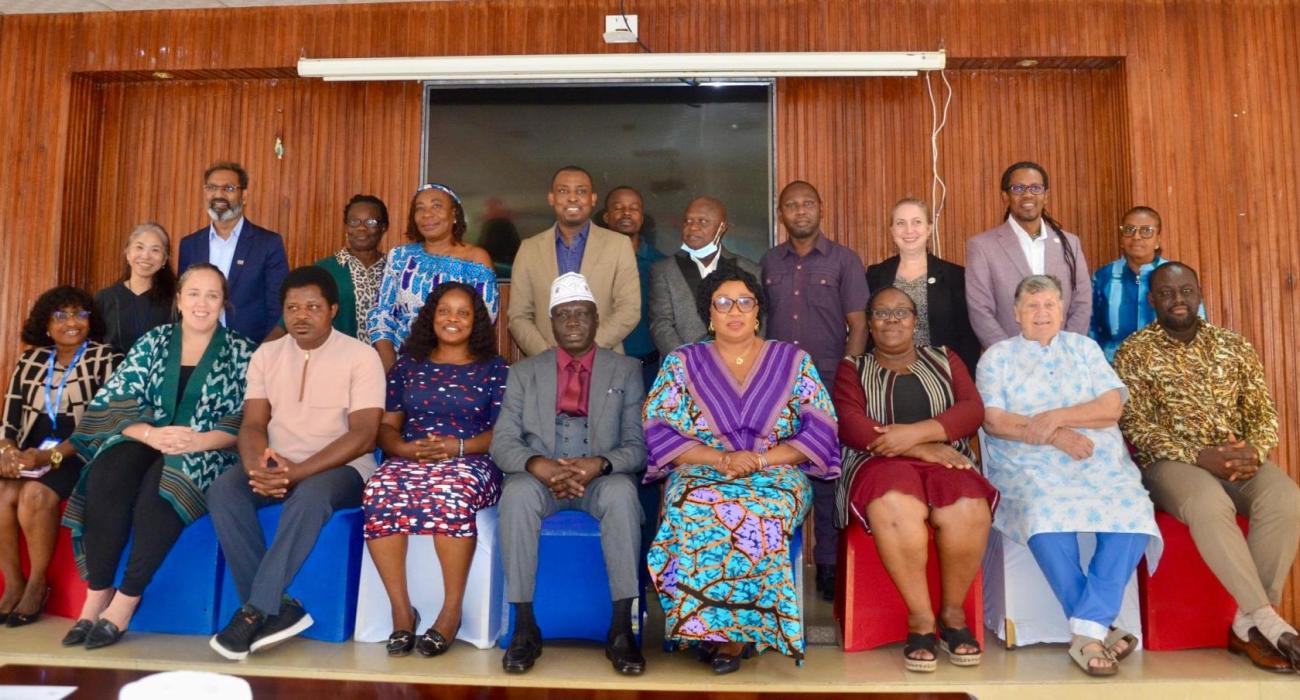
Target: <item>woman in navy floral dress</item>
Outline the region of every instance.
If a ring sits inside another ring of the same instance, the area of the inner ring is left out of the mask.
[[[496,503],[500,495],[500,473],[487,454],[505,388],[507,365],[496,353],[496,337],[486,304],[470,285],[449,281],[435,288],[414,323],[397,361],[388,374],[387,406],[377,439],[386,459],[366,484],[364,498],[366,543],[390,598],[394,631],[387,644],[390,655],[404,656],[414,648],[426,656],[439,655],[449,647],[459,627],[463,597],[477,536],[475,523],[477,511]],[[414,633],[420,618],[410,605],[405,566],[408,535],[432,535],[442,572],[444,604],[433,625],[417,640]]]

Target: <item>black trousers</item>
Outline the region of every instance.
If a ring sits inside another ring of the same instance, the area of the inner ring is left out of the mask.
[[[184,526],[173,506],[160,495],[160,482],[163,466],[163,454],[141,443],[129,441],[117,444],[98,456],[88,476],[83,541],[90,589],[97,591],[112,588],[121,556],[133,529],[135,536],[120,590],[125,595],[140,596],[181,534]]]

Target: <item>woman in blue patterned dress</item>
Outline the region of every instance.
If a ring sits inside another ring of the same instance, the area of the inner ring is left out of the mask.
[[[1062,331],[1063,316],[1061,284],[1054,276],[1038,275],[1025,278],[1016,286],[1014,308],[1022,334],[996,343],[983,355],[977,369],[977,385],[985,405],[983,448],[986,476],[1002,495],[993,525],[1000,533],[1030,549],[1067,616],[1072,637],[1070,656],[1089,676],[1115,675],[1119,662],[1136,648],[1136,637],[1112,625],[1120,610],[1124,590],[1143,554],[1153,570],[1162,547],[1152,502],[1127,451],[1117,424],[1128,392],[1095,342],[1083,335]],[[1087,572],[1081,570],[1077,534],[1096,533],[1096,550]]]
[[[809,356],[793,345],[756,336],[764,306],[763,290],[753,276],[726,263],[702,283],[696,300],[715,339],[684,346],[667,356],[643,409],[649,461],[646,482],[667,477],[662,521],[647,558],[665,613],[666,639],[679,645],[703,645],[703,656],[718,674],[736,671],[746,650],[773,648],[801,662],[805,653],[800,608],[793,583],[789,541],[809,509],[812,487],[806,475],[832,479],[839,474],[840,459],[834,408]]]
[[[376,303],[367,318],[366,329],[387,370],[397,361],[397,349],[401,347],[430,292],[443,282],[456,281],[472,287],[483,299],[491,320],[495,321],[498,310],[498,289],[492,261],[485,249],[464,242],[463,238],[468,226],[460,198],[449,187],[431,182],[418,188],[409,208],[406,237],[412,242],[390,250]]]
[[[389,655],[405,656],[414,648],[427,657],[446,652],[459,629],[465,588],[476,543],[476,513],[498,502],[501,474],[487,455],[505,388],[507,365],[497,353],[494,328],[483,300],[474,288],[460,282],[446,282],[435,288],[414,323],[397,362],[389,372],[387,405],[377,439],[387,458],[369,480],[364,493],[365,531],[369,551],[390,598],[394,629],[387,646]],[[416,640],[419,615],[410,604],[405,566],[408,536],[432,535],[443,578],[443,607],[433,625]]]

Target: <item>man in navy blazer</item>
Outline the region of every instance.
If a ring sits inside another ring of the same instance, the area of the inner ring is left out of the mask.
[[[204,198],[211,225],[186,236],[180,241],[179,268],[182,273],[193,264],[207,262],[219,268],[227,278],[230,305],[223,317],[224,325],[258,343],[263,342],[280,317],[279,288],[288,271],[287,258],[281,235],[248,222],[243,216],[243,204],[249,181],[247,173],[237,162],[218,161],[204,171]]]

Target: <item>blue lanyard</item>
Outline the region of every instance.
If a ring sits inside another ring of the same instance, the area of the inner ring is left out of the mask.
[[[56,394],[52,395],[53,377],[57,352],[52,350],[47,369],[47,374],[44,386],[45,410],[51,421],[53,430],[57,431],[57,422],[58,412],[68,379],[87,348],[89,341],[83,341],[62,375]]]

